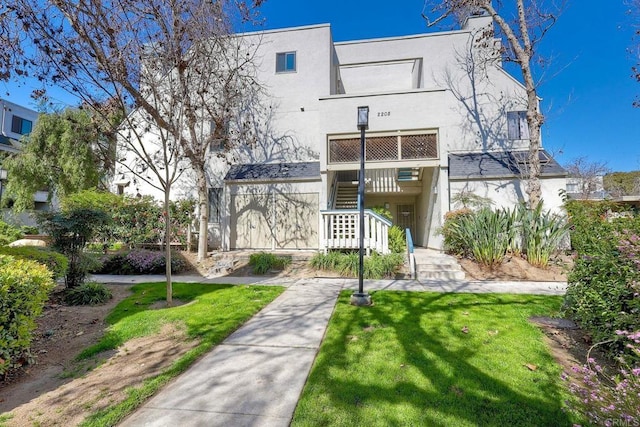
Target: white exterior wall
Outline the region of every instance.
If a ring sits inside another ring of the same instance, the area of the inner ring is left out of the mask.
[[[266,103],[271,113],[268,122],[268,138],[249,150],[236,153],[234,163],[271,163],[319,160],[321,176],[318,186],[320,210],[326,208],[331,184],[331,165],[327,164],[328,137],[359,137],[356,121],[357,106],[367,105],[370,109],[368,136],[385,135],[409,131],[436,132],[438,140],[438,160],[412,165],[423,167],[422,192],[413,196],[416,204],[417,235],[413,239],[419,244],[431,247],[441,247],[441,237],[437,232],[445,213],[450,209],[449,197],[466,185],[496,201],[496,206],[510,206],[518,201],[524,193],[523,189],[507,180],[491,180],[450,183],[447,175],[448,153],[525,149],[529,141],[510,141],[507,137],[507,112],[526,109],[524,86],[501,69],[499,59],[489,64],[481,60],[484,53],[470,48],[472,37],[491,20],[482,16],[468,20],[464,30],[403,37],[333,43],[329,24],[241,34],[249,45],[257,46],[256,56],[257,76],[267,92]],[[545,206],[557,208],[561,204],[557,190],[564,187],[564,178],[542,179]],[[296,71],[276,73],[276,53],[296,52]],[[211,160],[209,175],[211,186],[219,187],[228,167],[228,162]],[[194,193],[193,184],[187,174],[174,193],[175,197]],[[222,227],[211,231],[228,247],[228,217]],[[233,184],[224,192],[228,206],[230,194],[246,187]],[[152,190],[147,186],[138,188],[143,195]],[[268,191],[269,185],[260,185],[261,191]]]
[[[460,181],[450,181],[450,197],[454,197],[458,193],[462,191],[469,191],[481,197],[487,198],[492,201],[491,208],[510,208],[524,200],[526,192],[526,182],[518,179],[514,177],[513,179],[491,179]],[[545,210],[551,210],[559,214],[564,212],[563,207],[563,202],[560,196],[560,191],[565,189],[566,178],[562,177],[553,177],[541,179],[542,192],[543,196],[543,206]],[[453,210],[463,207],[454,205],[452,201],[449,210]]]
[[[19,140],[24,136],[19,133],[12,132],[12,121],[14,115],[31,121],[34,128],[39,114],[39,113],[35,111],[11,102],[1,99],[0,100],[0,135],[20,141]],[[0,144],[0,149],[2,149],[4,144]],[[9,151],[16,151],[14,150],[6,150]]]

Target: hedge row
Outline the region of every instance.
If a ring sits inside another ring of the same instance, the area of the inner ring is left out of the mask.
[[[32,332],[36,327],[36,319],[40,314],[51,290],[56,286],[50,272],[45,266],[36,262],[5,255],[0,255],[0,375],[4,374],[10,369],[26,363],[30,357],[29,352],[32,336]]]
[[[0,255],[8,255],[20,259],[31,260],[44,265],[48,268],[55,278],[60,278],[64,276],[67,270],[68,262],[67,258],[63,255],[57,252],[37,247],[16,247],[0,246]]]

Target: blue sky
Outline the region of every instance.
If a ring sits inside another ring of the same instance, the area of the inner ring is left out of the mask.
[[[543,129],[543,145],[554,154],[561,164],[565,164],[577,157],[584,156],[593,161],[605,161],[612,171],[640,170],[640,108],[633,108],[632,103],[636,95],[640,95],[640,85],[631,78],[632,59],[627,50],[632,46],[632,21],[623,0],[615,0],[604,2],[589,0],[570,0],[555,26],[547,35],[541,46],[542,53],[555,58],[548,76],[541,84],[539,93],[543,100],[542,107],[547,119]],[[372,0],[365,2],[326,0],[319,2],[304,2],[304,6],[292,6],[292,2],[285,0],[267,0],[262,9],[267,29],[330,22],[335,41],[405,35],[435,31],[426,27],[421,15],[423,0],[384,1]]]
[[[540,49],[543,54],[553,56],[554,61],[549,74],[540,86],[539,94],[543,99],[542,107],[546,117],[543,133],[543,145],[554,154],[562,165],[577,157],[584,156],[593,161],[604,161],[612,171],[640,170],[640,108],[632,108],[632,102],[640,93],[640,85],[631,78],[633,59],[627,50],[633,46],[632,18],[626,14],[625,0],[603,2],[591,0],[569,0],[568,6],[560,17],[557,24],[547,35]],[[370,0],[366,2],[327,0],[316,2],[295,2],[288,0],[267,0],[261,9],[267,29],[323,23],[330,23],[335,41],[407,35],[435,31],[427,28],[421,16],[423,0],[386,1]],[[0,83],[0,93],[10,91],[10,100],[33,107],[28,95],[30,90]],[[59,93],[57,99],[70,99]]]

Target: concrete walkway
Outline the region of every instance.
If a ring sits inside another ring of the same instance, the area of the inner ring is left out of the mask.
[[[322,340],[341,289],[358,289],[357,279],[328,278],[294,279],[247,277],[204,278],[197,276],[175,276],[174,281],[197,283],[220,283],[270,285],[280,285],[288,287],[280,296],[136,411],[120,425],[125,426],[246,426],[285,427],[290,424],[296,405]],[[489,282],[458,280],[366,280],[364,284],[365,291],[387,290],[485,293],[492,292],[563,295],[567,286],[564,282]],[[94,275],[93,280],[108,283],[133,283],[163,281],[165,276],[118,276]]]

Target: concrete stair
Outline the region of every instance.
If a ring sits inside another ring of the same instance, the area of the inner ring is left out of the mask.
[[[465,274],[455,257],[443,253],[435,250],[422,248],[415,248],[414,253],[416,264],[416,275],[418,280],[428,280],[432,279],[439,280],[447,279],[456,280],[460,280],[465,279]]]
[[[358,186],[351,183],[339,182],[337,189],[335,205],[335,209],[357,209],[358,207],[357,203],[358,197]]]

